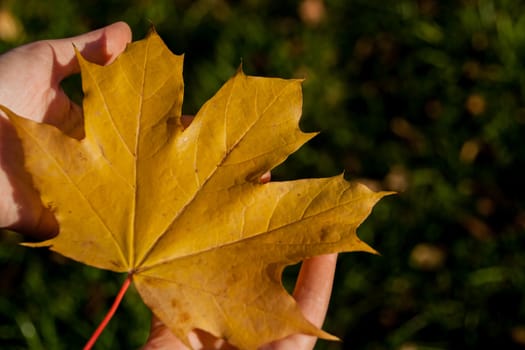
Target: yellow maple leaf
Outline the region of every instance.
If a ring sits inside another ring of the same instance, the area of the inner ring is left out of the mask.
[[[146,39],[131,44],[115,62],[105,67],[88,62],[79,55],[84,93],[85,138],[77,141],[50,125],[36,123],[18,116],[4,108],[23,143],[26,163],[45,205],[51,207],[61,227],[57,237],[30,246],[45,246],[70,258],[95,267],[130,274],[145,303],[177,336],[188,344],[187,335],[192,329],[202,329],[242,349],[254,349],[262,344],[295,333],[304,333],[330,339],[334,337],[307,322],[293,299],[281,285],[281,275],[284,267],[316,255],[346,251],[374,251],[356,237],[356,229],[385,192],[373,192],[363,185],[347,182],[341,177],[280,182],[259,183],[260,176],[280,163],[314,135],[301,132],[298,126],[302,106],[301,81],[247,76],[240,70],[203,106],[187,130],[180,124],[183,93],[182,57],[171,53],[156,33],[152,32]]]

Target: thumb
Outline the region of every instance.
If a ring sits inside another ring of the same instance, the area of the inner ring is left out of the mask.
[[[108,26],[77,36],[63,39],[49,40],[47,42],[54,52],[57,65],[55,67],[55,74],[59,81],[68,76],[79,72],[80,68],[73,49],[73,44],[77,49],[88,61],[103,65],[110,63],[122,52],[130,41],[132,36],[130,27],[124,22],[117,22]]]

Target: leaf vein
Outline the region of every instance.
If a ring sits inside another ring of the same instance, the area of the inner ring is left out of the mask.
[[[139,266],[143,264],[161,239],[167,234],[174,225],[177,220],[195,200],[209,181],[223,165],[233,150],[237,148],[239,145],[261,119],[260,117],[264,112],[258,114],[257,118],[253,121],[239,137],[237,141],[232,145],[230,149],[226,151],[218,163],[210,172],[203,182],[198,184],[198,189],[188,201],[175,215],[166,228],[153,242],[146,252],[137,266]],[[282,89],[278,93],[274,93],[275,96],[265,109],[265,112],[278,98],[278,97],[284,94],[293,83],[289,83]],[[196,142],[194,165],[196,169],[197,149],[199,142]],[[234,93],[234,87],[231,87],[229,99]],[[200,137],[202,128],[199,128],[198,132],[197,141]],[[232,83],[236,83],[235,79]]]
[[[250,236],[246,238],[243,238],[242,242],[246,243],[252,240],[260,239],[264,236],[270,235],[278,231],[300,223],[304,220],[309,220],[326,214],[331,211],[339,209],[340,207],[347,206],[354,202],[361,201],[359,200],[368,198],[365,196],[359,196],[336,206],[334,206],[304,218],[276,227],[270,229]],[[146,271],[152,269],[157,266],[168,264],[176,260],[206,253],[216,249],[224,248],[230,246],[242,243],[239,241],[230,241],[220,245],[207,248],[181,256],[171,257],[151,265],[145,265],[140,267],[137,271]],[[278,243],[270,243],[274,245]],[[279,243],[283,245],[287,243]]]
[[[69,175],[67,171],[64,170],[59,161],[53,154],[47,152],[47,148],[40,143],[40,139],[33,136],[34,135],[26,130],[25,131],[33,141],[39,147],[41,151],[49,156],[54,162],[63,175],[79,194],[82,199],[84,200],[95,215],[95,216],[107,231],[112,241],[115,245],[124,265],[126,265],[126,261],[122,250],[113,232],[108,226],[100,213],[96,209],[95,207]],[[77,141],[80,146],[83,143]]]

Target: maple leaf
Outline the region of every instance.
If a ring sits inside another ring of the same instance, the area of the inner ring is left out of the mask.
[[[203,106],[187,130],[181,125],[181,110],[183,95],[182,56],[173,55],[154,31],[146,39],[132,43],[116,61],[106,67],[88,62],[79,54],[84,94],[85,138],[78,140],[64,134],[53,126],[36,123],[18,116],[4,108],[23,143],[26,164],[46,206],[52,208],[60,226],[60,233],[50,240],[30,245],[36,247],[45,246],[70,258],[95,267],[130,274],[137,289],[146,304],[187,345],[187,334],[194,329],[202,329],[243,349],[254,349],[262,344],[295,333],[303,333],[329,339],[335,338],[306,321],[294,300],[281,285],[283,268],[309,257],[333,252],[373,250],[356,236],[356,229],[385,192],[373,192],[363,185],[346,182],[342,176],[321,179],[260,183],[260,176],[282,162],[315,134],[302,133],[298,126],[302,106],[301,81],[247,76],[240,70]]]

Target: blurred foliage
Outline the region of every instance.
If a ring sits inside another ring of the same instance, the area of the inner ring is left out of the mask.
[[[117,0],[74,2],[59,0],[0,1],[0,52],[32,40],[72,36],[122,19],[132,26],[135,40],[143,37],[152,23],[174,53],[185,53],[185,113],[194,113],[242,63],[246,74],[305,78],[303,129],[322,133],[273,172],[276,179],[335,175],[344,170],[348,178],[360,180],[372,187],[399,191],[399,195],[382,200],[358,233],[382,255],[343,254],[340,258],[333,296],[325,328],[343,339],[342,343],[319,342],[318,349],[516,349],[525,347],[525,260],[524,245],[525,209],[521,183],[525,174],[525,74],[525,2],[506,0],[406,0],[390,1],[370,0],[236,1],[202,0]],[[85,267],[43,250],[31,250],[15,245],[22,237],[5,231],[0,248],[0,344],[3,349],[56,349],[81,347],[109,307],[123,277]],[[98,348],[138,348],[146,338],[150,315],[132,290],[99,342]],[[72,95],[79,94],[78,78],[66,83]]]

